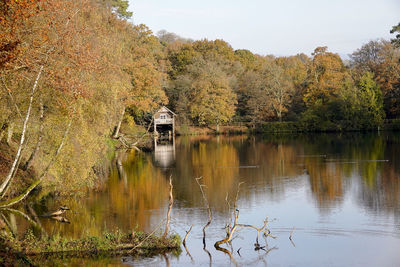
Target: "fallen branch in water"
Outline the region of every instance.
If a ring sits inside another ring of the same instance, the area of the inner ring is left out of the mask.
[[[186,235],[185,236],[182,243],[184,247],[185,245],[186,247],[186,241],[188,236],[192,229],[193,225],[192,224],[190,228],[187,232],[186,230]]]
[[[264,223],[262,227],[257,227],[252,225],[244,224],[240,224],[237,222],[239,217],[239,211],[237,207],[237,201],[240,189],[240,185],[243,183],[239,183],[233,207],[233,223],[232,220],[232,215],[230,223],[226,226],[226,237],[223,239],[215,243],[214,246],[216,249],[221,250],[221,249],[220,245],[227,243],[231,241],[234,233],[238,227],[246,227],[255,229],[257,232],[256,242],[255,244],[256,250],[264,248],[259,245],[259,235],[261,231],[265,236],[269,236],[273,238],[275,238],[275,237],[271,235],[269,230],[266,228],[268,223],[268,216],[264,221]],[[228,206],[230,210],[230,205],[228,205]]]
[[[114,133],[113,138],[118,140],[125,148],[130,149],[134,149],[138,151],[138,152],[142,152],[141,151],[137,146],[143,139],[145,136],[149,135],[149,133],[151,126],[153,122],[153,117],[151,121],[149,124],[148,128],[147,128],[145,133],[140,136],[137,140],[133,142],[129,142],[125,136],[129,137],[129,135],[124,135],[120,133],[118,129],[118,134],[117,137]]]
[[[210,206],[205,194],[203,187],[205,187],[205,185],[204,184],[200,184],[199,181],[199,180],[203,178],[202,177],[196,178],[195,178],[198,185],[199,185],[204,201],[208,211],[208,220],[207,224],[203,227],[203,248],[207,247],[206,246],[206,242],[205,241],[206,235],[205,231],[207,227],[211,224],[212,216],[212,214]]]

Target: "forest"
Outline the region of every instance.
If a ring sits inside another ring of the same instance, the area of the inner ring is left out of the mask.
[[[152,113],[163,104],[179,115],[179,124],[199,126],[244,124],[251,129],[264,129],[271,127],[301,131],[325,131],[376,130],[400,119],[400,23],[387,30],[394,34],[393,40],[372,40],[355,51],[345,60],[324,46],[316,47],[311,56],[301,53],[294,56],[278,57],[271,55],[258,55],[244,49],[235,50],[225,40],[191,40],[164,30],[155,34],[145,25],[135,25],[127,20],[132,17],[126,0],[90,0],[78,1],[56,0],[8,0],[0,2],[0,152],[1,198],[0,206],[11,205],[19,201],[39,185],[62,193],[98,187],[98,176],[104,173],[103,160],[109,158],[115,144],[111,136],[117,136],[121,123],[128,127],[139,125],[146,127],[151,121]]]

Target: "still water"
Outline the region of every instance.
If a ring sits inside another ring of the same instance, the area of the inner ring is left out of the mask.
[[[121,229],[126,232],[132,229],[153,231],[166,216],[168,205],[169,176],[173,181],[174,204],[172,214],[172,231],[183,237],[192,224],[194,226],[187,239],[187,251],[183,248],[179,255],[166,254],[150,258],[134,259],[129,257],[93,260],[70,259],[66,263],[71,265],[116,266],[298,266],[400,266],[400,134],[389,133],[371,134],[350,133],[341,135],[333,134],[258,137],[250,136],[204,136],[176,138],[173,144],[158,144],[153,153],[139,153],[135,151],[117,154],[117,161],[122,163],[122,168],[113,167],[109,178],[99,192],[90,193],[87,198],[77,198],[62,202],[51,200],[44,204],[51,209],[63,204],[68,205],[73,211],[67,215],[70,225],[42,219],[42,224],[48,233],[79,237],[83,234],[97,235],[106,230]],[[265,218],[269,219],[268,228],[277,239],[260,237],[260,245],[266,248],[255,251],[256,230],[248,228],[239,228],[229,246],[223,245],[232,255],[214,249],[214,243],[225,237],[225,225],[229,222],[231,215],[226,199],[232,204],[241,181],[237,202],[239,213],[238,223],[255,225],[261,227]],[[196,177],[202,177],[201,182],[212,211],[212,221],[206,232],[206,248],[203,250],[202,229],[208,220],[208,213]]]

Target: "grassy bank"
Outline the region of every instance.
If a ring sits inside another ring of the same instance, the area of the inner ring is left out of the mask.
[[[172,251],[179,253],[181,241],[179,235],[172,235],[166,238],[157,237],[146,233],[140,232],[123,233],[118,230],[114,232],[107,232],[100,236],[88,236],[77,239],[66,238],[58,235],[38,237],[34,235],[32,231],[28,231],[22,238],[16,238],[10,233],[4,232],[0,233],[0,265],[8,265],[27,264],[40,265],[40,261],[43,257],[47,258],[63,256],[74,257],[85,257],[102,256],[107,257],[119,255],[147,256]]]

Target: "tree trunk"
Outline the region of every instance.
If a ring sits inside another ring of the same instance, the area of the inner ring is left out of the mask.
[[[26,162],[22,167],[22,168],[25,172],[29,167],[32,161],[39,150],[41,145],[42,137],[43,139],[43,134],[44,122],[43,124],[44,116],[44,110],[42,100],[40,100],[40,116],[39,123],[40,121],[39,131],[39,135],[37,143],[35,148],[31,154],[29,158]]]
[[[36,90],[39,79],[43,70],[44,65],[42,65],[35,80],[34,84],[32,88],[29,105],[26,114],[21,135],[20,142],[14,161],[6,178],[3,182],[0,187],[0,194],[2,194],[9,183],[15,170],[17,163],[18,162],[21,155],[22,148],[25,140],[26,131],[27,129],[28,123],[30,116],[34,94]]]
[[[121,117],[115,129],[114,133],[112,137],[116,139],[117,138],[119,137],[119,133],[123,119],[124,118],[125,110],[126,108],[124,107],[121,114]]]

